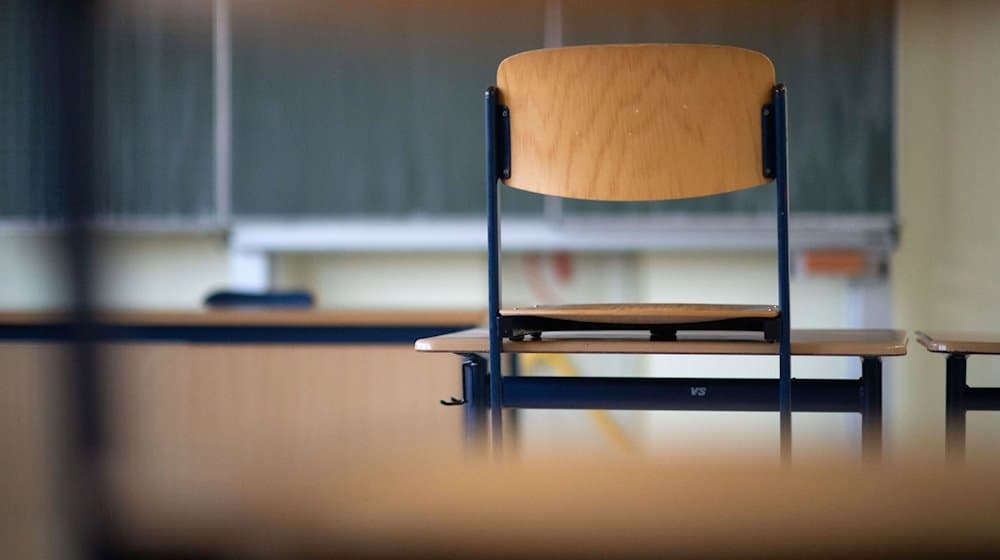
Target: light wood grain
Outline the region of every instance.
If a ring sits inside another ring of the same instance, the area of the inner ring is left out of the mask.
[[[919,343],[932,352],[968,354],[1000,354],[1000,333],[951,332],[943,331],[917,331],[916,336]]]
[[[777,355],[778,344],[764,342],[759,334],[755,341],[743,333],[721,334],[708,334],[680,331],[677,341],[650,341],[648,333],[606,332],[578,333],[564,332],[543,334],[542,340],[503,341],[503,352],[537,353],[682,354],[727,355]],[[906,354],[906,332],[901,330],[863,329],[845,329],[825,330],[793,329],[791,349],[793,355],[830,356],[900,356]],[[415,344],[416,351],[427,352],[478,353],[489,351],[488,331],[484,329],[472,329],[419,340]]]
[[[266,459],[246,465],[219,465],[192,472],[120,468],[112,475],[115,511],[125,534],[150,549],[228,551],[234,556],[247,556],[254,545],[276,557],[385,558],[389,557],[562,558],[990,558],[1000,553],[1000,533],[995,529],[1000,510],[1000,485],[996,480],[996,464],[957,471],[927,465],[865,469],[854,465],[782,468],[749,462],[725,463],[717,460],[626,463],[597,458],[528,460],[495,464],[397,460],[361,470],[336,463],[295,465]]]
[[[112,454],[132,459],[175,464],[206,457],[225,459],[251,458],[263,453],[280,455],[291,460],[299,456],[332,457],[349,448],[363,450],[370,438],[407,448],[435,443],[459,449],[461,442],[461,407],[441,407],[439,400],[462,395],[458,357],[445,355],[415,355],[410,344],[336,345],[133,343],[97,344],[96,348],[107,397],[104,406]],[[18,458],[28,457],[26,449],[36,450],[48,436],[40,431],[53,429],[52,423],[38,424],[43,411],[65,410],[62,387],[55,386],[43,394],[38,387],[65,378],[67,345],[56,343],[0,343],[0,363],[5,364],[3,381],[30,382],[35,393],[23,403],[8,402],[3,411],[14,431],[0,430],[0,438]],[[25,399],[17,384],[3,383],[0,404],[9,399]],[[9,432],[22,434],[17,441],[4,439]]]
[[[506,185],[533,192],[577,199],[632,201],[699,197],[747,188],[770,182],[762,174],[761,107],[770,101],[775,80],[772,62],[763,54],[745,49],[711,45],[645,44],[565,47],[524,52],[502,60],[496,75],[502,103],[509,107],[511,123],[511,174]]]
[[[10,344],[0,344],[0,455],[2,462],[0,469],[0,558],[34,560],[75,557],[67,550],[72,543],[65,542],[65,528],[69,520],[65,489],[58,477],[63,474],[69,459],[66,449],[65,414],[69,408],[62,369],[71,355],[67,348],[18,343]]]
[[[279,456],[289,461],[338,457],[349,450],[359,461],[367,457],[367,444],[373,440],[407,449],[433,444],[458,450],[461,446],[461,408],[440,406],[439,400],[461,395],[458,357],[440,355],[441,360],[417,359],[409,345],[307,345],[101,344],[100,348],[109,391],[107,412],[115,456],[173,465],[208,458],[219,460],[250,460],[263,454]]]
[[[102,324],[112,325],[175,326],[192,325],[215,326],[402,326],[418,325],[423,326],[473,325],[483,322],[486,314],[480,310],[354,310],[350,309],[322,310],[243,309],[239,310],[219,310],[163,311],[159,310],[103,311],[96,314],[95,320]],[[0,311],[0,325],[38,325],[55,324],[71,320],[72,316],[64,311]]]
[[[425,453],[462,454],[462,407],[442,407],[438,400],[461,395],[460,358],[450,355],[415,355],[410,344],[378,345],[243,345],[156,343],[98,344],[97,348],[103,389],[101,405],[108,446],[101,461],[142,464],[145,478],[160,472],[187,471],[208,464],[231,465],[231,475],[266,460],[279,461],[293,470],[309,463],[352,462],[359,468],[370,468],[383,447],[418,457]],[[68,390],[66,368],[73,365],[68,345],[53,343],[0,343],[0,495],[0,558],[73,558],[61,548],[72,545],[61,531],[69,515],[67,490],[55,477],[67,473]],[[183,484],[174,490],[173,501],[191,504],[191,511],[212,517],[213,492],[186,496]]]
[[[675,304],[595,304],[543,305],[505,309],[500,310],[501,315],[508,317],[537,317],[566,320],[613,324],[661,324],[694,323],[729,319],[752,318],[773,318],[779,315],[778,307],[773,306],[751,305]]]

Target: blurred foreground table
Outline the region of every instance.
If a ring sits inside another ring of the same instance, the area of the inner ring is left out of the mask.
[[[870,558],[985,557],[1000,554],[1000,485],[993,469],[895,468],[868,469],[847,465],[807,469],[705,461],[671,465],[606,461],[594,459],[524,462],[511,466],[457,460],[425,462],[388,457],[377,465],[352,463],[292,465],[271,461],[250,465],[217,465],[168,471],[123,465],[109,471],[119,535],[129,550],[227,555],[266,551],[279,557],[550,557]]]

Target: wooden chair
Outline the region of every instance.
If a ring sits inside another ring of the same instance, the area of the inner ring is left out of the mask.
[[[592,330],[648,330],[653,340],[674,340],[678,330],[759,331],[767,341],[778,342],[782,457],[790,456],[791,388],[789,331],[788,205],[785,88],[775,82],[774,66],[765,55],[741,48],[707,45],[642,44],[568,47],[519,53],[500,62],[496,85],[485,93],[487,210],[488,216],[490,403],[495,443],[501,437],[502,386],[500,360],[503,339],[543,338],[545,332]],[[557,197],[605,201],[650,201],[710,196],[763,185],[776,182],[778,305],[635,304],[631,305],[582,305],[503,308],[500,295],[500,217],[498,181],[515,188]]]

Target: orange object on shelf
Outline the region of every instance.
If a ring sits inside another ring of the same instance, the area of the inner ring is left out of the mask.
[[[803,252],[800,262],[804,273],[811,275],[859,276],[865,273],[868,265],[866,255],[863,251],[853,250],[813,250]]]

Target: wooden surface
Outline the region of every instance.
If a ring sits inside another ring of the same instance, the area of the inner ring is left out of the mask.
[[[440,406],[439,400],[462,395],[458,357],[440,355],[441,360],[427,360],[415,355],[409,345],[231,345],[114,343],[99,346],[109,389],[108,422],[112,429],[113,453],[127,458],[150,459],[167,465],[180,464],[202,457],[251,460],[262,454],[280,456],[292,462],[335,457],[347,447],[364,457],[366,441],[373,440],[407,449],[433,442],[458,449],[462,438],[461,408]]]
[[[1000,333],[947,332],[941,331],[916,331],[917,342],[932,352],[970,354],[1000,354]]]
[[[649,341],[649,333],[605,332],[579,333],[564,332],[543,334],[542,340],[503,341],[503,352],[546,353],[697,354],[774,355],[778,354],[778,343],[765,343],[760,336],[755,341],[743,333],[721,334],[708,334],[680,331],[677,341]],[[905,356],[907,339],[905,331],[876,329],[866,330],[843,329],[828,330],[793,329],[791,349],[793,355],[834,356]],[[415,349],[424,352],[478,353],[489,351],[488,333],[487,329],[471,329],[416,341]]]
[[[324,465],[347,454],[360,463],[374,461],[370,443],[374,441],[420,456],[424,453],[459,454],[462,448],[462,407],[441,407],[438,400],[462,395],[458,356],[414,354],[411,344],[350,345],[220,344],[147,343],[98,344],[97,349],[102,375],[102,402],[108,447],[102,461],[120,461],[144,465],[145,476],[155,476],[154,471],[181,471],[200,461],[231,465],[235,473],[268,458],[282,461],[291,469],[314,462]],[[72,364],[66,343],[0,343],[0,482],[0,557],[15,559],[73,558],[60,549],[68,546],[60,532],[71,502],[54,477],[65,474],[68,398],[66,366]],[[197,496],[183,494],[191,488],[180,484],[173,498],[190,503],[192,512],[211,515],[213,492]]]
[[[67,553],[60,522],[67,522],[67,497],[59,493],[55,477],[62,473],[68,461],[64,426],[68,392],[63,384],[67,378],[62,373],[62,368],[72,356],[65,346],[0,344],[0,453],[3,465],[0,469],[0,557],[7,559],[46,560],[79,557]]]
[[[741,318],[773,318],[778,316],[778,309],[774,306],[689,304],[577,304],[575,305],[542,305],[530,307],[504,309],[500,311],[501,315],[509,317],[540,317],[556,319],[602,323],[651,324],[692,323]]]
[[[431,463],[391,456],[377,465],[321,464],[287,465],[271,459],[238,466],[216,465],[199,470],[117,469],[113,477],[115,516],[135,548],[225,552],[251,557],[256,548],[276,557],[400,558],[404,557],[551,558],[986,558],[1000,555],[1000,491],[995,468],[966,468],[959,473],[939,467],[886,467],[868,470],[849,465],[780,469],[750,462],[635,463],[582,458],[571,460],[523,460],[501,465],[457,461]]]
[[[761,106],[770,102],[775,81],[773,64],[765,55],[745,49],[708,45],[663,45],[645,44],[566,47],[523,52],[502,61],[496,74],[501,103],[510,108],[511,130],[511,177],[503,182],[512,187],[549,195],[594,200],[655,200],[704,196],[747,188],[770,182],[762,174]]]
[[[485,314],[482,310],[352,310],[348,309],[336,310],[314,309],[304,310],[252,309],[222,310],[161,311],[157,310],[111,311],[97,313],[96,320],[103,324],[142,325],[146,326],[157,325],[254,326],[398,326],[472,325],[484,322]],[[68,313],[59,311],[0,311],[0,325],[41,325],[65,322],[72,318]]]

